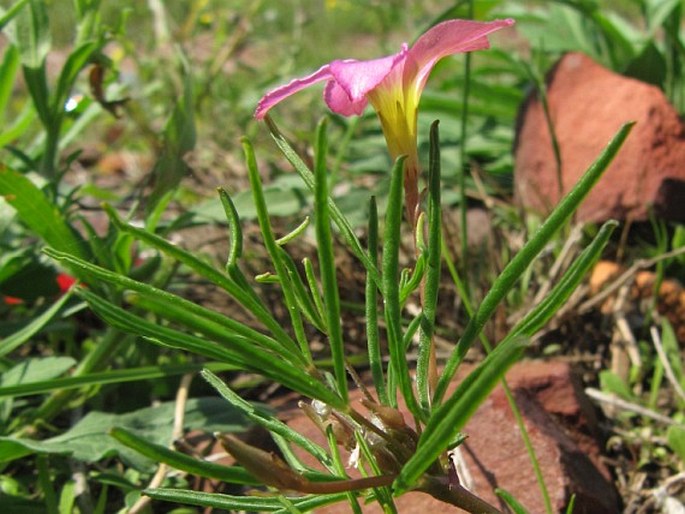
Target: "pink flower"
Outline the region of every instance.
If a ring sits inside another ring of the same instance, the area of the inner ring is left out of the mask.
[[[368,61],[346,60],[337,60],[323,66],[311,75],[297,79],[266,94],[259,102],[255,112],[256,119],[262,119],[273,106],[294,93],[321,81],[327,81],[323,98],[333,112],[346,116],[361,114],[369,101],[379,116],[390,154],[394,158],[406,154],[405,169],[405,187],[408,211],[413,221],[418,204],[417,181],[419,169],[416,138],[417,128],[417,111],[420,97],[432,68],[441,58],[453,54],[489,48],[487,36],[493,32],[513,24],[514,20],[506,19],[489,22],[481,22],[466,20],[449,20],[435,26],[422,35],[410,49],[405,43],[397,54]]]

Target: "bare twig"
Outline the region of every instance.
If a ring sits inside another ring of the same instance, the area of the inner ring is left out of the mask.
[[[172,442],[182,437],[183,433],[185,413],[185,407],[187,402],[190,385],[194,376],[193,374],[187,374],[182,376],[177,393],[174,414],[174,420],[170,447],[174,448]],[[166,477],[169,470],[168,466],[161,462],[158,468],[147,487],[148,488],[155,488],[160,486]],[[138,514],[151,502],[151,497],[143,496],[129,509],[128,514]]]
[[[598,402],[641,415],[668,425],[678,425],[678,423],[669,417],[663,415],[650,409],[644,407],[637,404],[620,398],[613,394],[608,394],[593,388],[586,388],[585,392],[589,397]]]

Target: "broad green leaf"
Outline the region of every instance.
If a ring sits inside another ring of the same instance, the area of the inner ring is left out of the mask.
[[[64,373],[77,363],[72,357],[65,357],[51,356],[49,357],[36,357],[27,359],[22,361],[0,375],[0,387],[23,384],[30,382],[46,380],[57,377]]]
[[[685,428],[682,426],[673,425],[669,427],[667,434],[667,440],[668,444],[680,459],[682,463],[685,463]]]
[[[76,364],[76,361],[70,357],[62,357],[52,356],[50,357],[37,357],[24,360],[17,364],[0,375],[0,388],[8,386],[19,386],[29,382],[47,380],[60,376]],[[9,399],[0,400],[0,419],[6,422],[12,411],[14,397]]]
[[[626,381],[615,373],[609,370],[602,370],[599,374],[600,387],[603,392],[614,394],[626,400],[634,400],[634,395]]]
[[[61,212],[48,199],[41,189],[36,186],[28,177],[16,171],[6,167],[0,167],[0,194],[16,211],[20,219],[49,245],[58,250],[70,253],[81,258],[86,258],[87,254],[84,242],[70,226]]]
[[[43,441],[10,437],[0,437],[0,459],[8,448],[17,451],[17,446],[31,453],[36,452],[69,455],[78,460],[89,462],[94,462],[109,456],[118,455],[130,465],[137,469],[149,471],[155,468],[155,463],[124,446],[108,435],[108,431],[114,427],[125,427],[149,441],[164,445],[170,444],[173,430],[175,402],[165,402],[158,406],[146,408],[124,414],[114,414],[95,411],[89,413],[65,433]],[[210,433],[215,431],[228,432],[244,431],[248,425],[243,415],[220,398],[195,398],[187,401],[184,422],[184,429],[197,429]]]

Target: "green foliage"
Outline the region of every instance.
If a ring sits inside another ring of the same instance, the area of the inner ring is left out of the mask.
[[[9,303],[0,305],[0,504],[13,512],[112,512],[145,497],[160,501],[233,510],[302,512],[345,500],[356,513],[364,502],[379,501],[387,512],[397,511],[392,497],[411,488],[460,505],[460,491],[446,493],[446,452],[463,441],[466,421],[527,348],[529,340],[557,314],[610,241],[615,222],[604,224],[536,306],[530,308],[451,395],[446,389],[466,352],[479,339],[489,346],[483,332],[496,310],[521,306],[546,270],[547,261],[537,256],[563,242],[568,219],[617,151],[631,127],[625,125],[577,186],[515,256],[506,255],[502,272],[494,265],[481,277],[470,257],[453,267],[444,219],[455,205],[465,212],[468,194],[499,195],[510,191],[515,117],[530,85],[544,92],[543,75],[562,50],[582,50],[618,71],[660,86],[682,112],[684,108],[682,2],[641,0],[633,17],[620,15],[595,2],[559,1],[526,8],[504,2],[458,2],[438,14],[432,4],[387,2],[360,10],[350,2],[195,2],[161,5],[76,0],[70,8],[39,0],[21,0],[0,11],[0,25],[10,38],[0,62],[0,292]],[[520,34],[532,44],[532,58],[497,49],[472,57],[466,76],[458,59],[443,60],[422,100],[418,130],[427,173],[423,229],[411,230],[402,220],[403,159],[391,164],[375,117],[368,114],[352,120],[331,116],[312,129],[321,112],[319,98],[301,96],[306,106],[286,134],[267,118],[272,140],[266,143],[250,116],[260,92],[287,76],[333,58],[370,56],[397,50],[397,43],[442,19],[470,14],[480,19],[514,14]],[[256,424],[270,433],[281,454],[267,459],[256,450],[244,466],[223,466],[171,448],[178,431],[243,432]],[[654,409],[671,377],[683,387],[684,375],[675,333],[666,322],[661,331],[665,360],[655,359],[629,381],[605,371],[600,374],[602,389]],[[160,462],[180,471],[242,487],[262,483],[245,469],[265,468],[305,486],[300,495],[208,494],[191,490],[184,478],[168,475],[165,484],[145,489]],[[289,389],[302,397],[302,409],[321,430],[321,441],[312,441],[282,422],[274,411],[246,399],[236,378]],[[433,339],[446,336],[440,315],[443,261],[450,270],[468,314],[455,313],[455,321],[466,326],[435,384]],[[143,177],[117,176],[114,190],[99,186],[96,169],[84,165],[93,146],[106,155],[134,151],[144,154]],[[217,259],[178,243],[176,230],[203,231],[210,223],[228,226],[228,251]],[[338,259],[342,244],[366,282],[362,305],[349,300]],[[375,387],[363,410],[349,399],[352,371],[369,366]],[[202,199],[186,179],[216,168],[221,172],[219,199]],[[180,376],[201,372],[207,383],[193,385],[188,401],[171,401]],[[671,454],[683,459],[683,432],[677,423],[660,432]],[[365,477],[348,477],[340,446],[358,449]],[[656,255],[683,244],[682,226],[671,234],[660,228]],[[354,339],[345,331],[347,314],[363,312],[365,334]],[[72,466],[82,468],[93,497],[78,496]],[[371,31],[380,48],[356,44],[353,56],[337,52]],[[67,292],[56,283],[66,269],[80,284]],[[299,457],[298,447],[324,465],[315,471]],[[649,377],[648,399],[641,398],[635,381]],[[318,253],[299,260],[306,241],[314,241]],[[510,493],[499,493],[515,512],[525,511]],[[104,196],[106,218],[90,217]],[[413,425],[393,409],[406,403]],[[235,164],[241,133],[245,164]],[[462,172],[470,162],[483,176]],[[682,254],[662,267],[682,265]],[[506,305],[515,286],[518,303]],[[205,286],[219,296],[204,299]],[[301,139],[315,151],[303,153]],[[441,118],[441,144],[435,118]]]

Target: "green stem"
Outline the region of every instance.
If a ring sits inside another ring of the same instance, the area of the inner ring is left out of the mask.
[[[459,206],[460,212],[461,251],[462,269],[468,269],[468,237],[467,214],[466,183],[466,175],[468,168],[467,162],[468,158],[466,150],[467,125],[470,89],[471,57],[471,53],[466,53],[464,64],[464,83],[462,99],[461,129],[460,152],[460,171],[458,176],[459,182],[460,202]],[[472,20],[474,12],[473,0],[469,0],[467,18]],[[468,283],[465,283],[466,292],[469,293]]]

